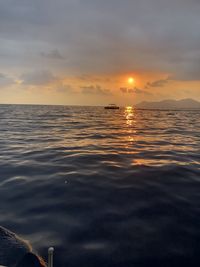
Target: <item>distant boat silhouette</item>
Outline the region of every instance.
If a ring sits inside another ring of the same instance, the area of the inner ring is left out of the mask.
[[[117,107],[116,104],[109,104],[109,105],[104,107],[104,109],[119,109],[118,105]]]

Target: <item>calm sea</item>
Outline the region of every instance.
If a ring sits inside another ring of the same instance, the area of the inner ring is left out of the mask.
[[[27,239],[40,254],[46,257],[48,246],[55,246],[55,267],[95,267],[164,266],[200,266],[200,111],[167,111],[137,110],[129,108],[122,108],[118,110],[105,110],[101,107],[0,105],[0,225],[8,228]]]

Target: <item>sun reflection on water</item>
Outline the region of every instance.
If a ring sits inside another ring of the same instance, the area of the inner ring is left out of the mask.
[[[127,125],[131,125],[130,126],[133,124],[134,120],[134,111],[133,107],[129,106],[128,105],[125,109],[125,116]]]
[[[125,107],[125,109],[124,113],[126,120],[126,124],[128,128],[128,141],[131,142],[131,143],[135,141],[134,136],[136,133],[136,132],[133,127],[136,122],[135,119],[135,111],[133,107],[129,106]]]

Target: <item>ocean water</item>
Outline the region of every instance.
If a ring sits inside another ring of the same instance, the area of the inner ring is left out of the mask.
[[[82,267],[177,266],[200,266],[200,111],[183,111],[137,110],[129,108],[122,108],[118,110],[105,110],[101,107],[40,106],[22,105],[0,105],[0,225],[8,228],[30,241],[35,250],[46,258],[48,246],[55,246],[55,267]]]

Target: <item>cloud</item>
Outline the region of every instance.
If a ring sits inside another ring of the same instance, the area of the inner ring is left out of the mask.
[[[130,88],[123,87],[119,89],[121,90],[120,91],[123,93],[128,94],[133,94],[131,93],[136,94],[140,94],[151,95],[151,93],[149,93],[149,92],[142,89],[136,88],[138,87]]]
[[[156,80],[152,82],[148,82],[145,87],[145,88],[154,87],[163,87],[170,81],[169,77],[165,79]]]
[[[81,75],[83,71],[91,75],[96,74],[123,73],[132,71],[145,72],[151,71],[155,72],[172,73],[175,79],[192,80],[199,80],[199,64],[195,58],[199,60],[200,50],[199,45],[200,41],[199,28],[200,0],[170,0],[166,1],[154,0],[144,0],[136,1],[126,0],[122,1],[110,0],[106,1],[92,0],[79,1],[69,0],[42,0],[19,0],[16,5],[15,0],[0,1],[0,21],[1,43],[0,51],[1,59],[1,64],[11,68],[18,68],[19,64],[22,71],[27,69],[27,66],[36,69],[41,66],[42,58],[38,58],[38,54],[43,51],[41,56],[59,60],[59,70],[69,72],[73,75]],[[55,46],[56,50],[50,50]],[[68,60],[60,60],[65,57]]]
[[[6,75],[2,73],[0,73],[0,87],[4,87],[14,84],[14,80]]]
[[[147,95],[151,95],[153,94],[145,90],[141,89],[135,87],[134,89],[134,93],[137,94],[143,94]]]
[[[120,90],[122,93],[127,93],[128,91],[129,90],[125,87],[121,87]]]
[[[61,93],[64,93],[73,94],[78,92],[70,85],[63,85],[59,87],[56,89],[56,90]]]
[[[108,89],[105,89],[98,85],[93,86],[93,85],[89,86],[84,86],[80,87],[81,89],[81,93],[86,94],[90,94],[105,95],[110,95],[111,93],[112,92]]]
[[[81,74],[83,75],[76,76],[76,79],[83,81],[87,81],[91,80],[91,76],[86,74]]]
[[[187,65],[183,66],[181,70],[177,70],[177,71],[173,77],[171,77],[175,80],[188,81],[199,81],[200,79],[200,53],[199,51],[199,56],[195,55],[195,59],[194,57],[192,64],[190,62],[190,60],[189,60]]]
[[[34,71],[25,73],[21,75],[22,84],[29,85],[33,85],[35,86],[42,85],[40,86],[47,85],[53,82],[58,81],[58,77],[54,76],[50,71],[44,70],[40,70],[42,71]]]
[[[40,55],[47,58],[52,59],[54,59],[63,60],[64,58],[61,54],[57,49],[53,50],[52,50],[48,52],[41,52]]]

